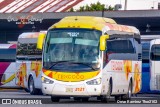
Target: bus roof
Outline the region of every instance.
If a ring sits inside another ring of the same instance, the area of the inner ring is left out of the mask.
[[[16,44],[0,44],[0,49],[16,49]]]
[[[18,43],[36,43],[40,32],[27,32],[20,34],[18,38]]]
[[[151,45],[156,44],[160,44],[160,39],[155,39],[151,40]]]
[[[160,39],[160,35],[141,35],[141,39],[144,40],[151,40],[156,39]]]
[[[110,34],[111,32],[116,34],[117,32],[115,31],[126,33],[124,34],[128,33],[135,34],[140,34],[138,29],[132,26],[121,25],[116,23],[113,19],[100,17],[88,16],[68,16],[70,17],[66,17],[61,20],[57,23],[51,26],[50,29],[59,28],[83,28],[94,29],[102,31],[106,31],[104,33]]]
[[[20,34],[18,38],[38,38],[40,32],[26,32],[21,34]]]

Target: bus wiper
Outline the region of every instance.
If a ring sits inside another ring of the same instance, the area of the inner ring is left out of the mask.
[[[90,67],[92,70],[96,70],[96,68],[95,68],[89,64],[80,62],[71,62],[74,64],[80,64]]]
[[[63,60],[65,61],[61,61],[53,62],[55,63],[48,68],[50,69],[54,66],[60,63],[69,62],[74,60]]]

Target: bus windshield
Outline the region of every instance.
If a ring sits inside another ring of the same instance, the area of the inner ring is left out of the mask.
[[[37,43],[37,38],[19,38],[18,41],[17,48],[17,52],[16,59],[21,60],[26,60],[27,57],[27,60],[41,60],[42,58],[42,51],[37,49],[36,48],[36,44],[37,46],[36,41]]]
[[[160,61],[160,45],[158,44],[156,44],[152,46],[151,51],[151,60],[158,61]]]
[[[95,70],[99,68],[100,67],[96,65],[99,65],[99,40],[101,33],[101,32],[96,30],[80,29],[53,29],[55,30],[50,30],[47,35],[44,48],[44,68],[53,70],[55,69],[61,71],[88,71]]]

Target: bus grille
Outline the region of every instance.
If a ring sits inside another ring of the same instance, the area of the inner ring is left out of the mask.
[[[159,90],[160,90],[160,74],[158,75],[156,75],[156,89]]]
[[[5,82],[5,74],[0,74],[0,80],[1,78],[0,82]]]

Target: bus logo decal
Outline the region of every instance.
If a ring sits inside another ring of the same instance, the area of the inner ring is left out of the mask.
[[[134,76],[135,89],[134,92],[136,93],[140,91],[141,87],[141,77],[139,64],[135,64],[134,73],[135,71]]]
[[[36,77],[38,77],[40,73],[41,68],[42,66],[41,61],[32,61],[31,64],[31,69],[30,67],[31,71],[34,71],[36,75]]]
[[[18,81],[17,85],[20,86],[24,87],[24,81],[27,81],[27,68],[26,63],[22,63],[19,69],[18,68],[17,77]]]
[[[98,75],[100,71],[86,72],[79,73],[73,72],[59,72],[47,70],[42,69],[44,70],[42,70],[45,75],[49,77],[57,80],[64,81],[76,82],[86,80],[94,77]]]
[[[116,71],[122,71],[123,69],[123,63],[120,61],[111,61],[111,70]]]
[[[126,75],[126,79],[128,80],[129,73],[133,72],[132,71],[132,61],[128,60],[124,60],[124,71]]]

